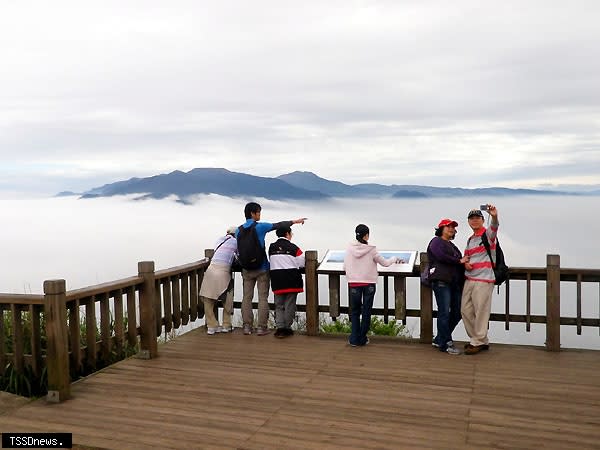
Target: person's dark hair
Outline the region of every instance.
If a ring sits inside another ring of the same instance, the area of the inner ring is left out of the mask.
[[[435,236],[440,237],[441,237],[443,233],[443,228],[445,227],[440,227],[435,229]]]
[[[256,213],[260,212],[262,208],[261,207],[258,203],[254,202],[249,202],[251,203],[247,203],[244,209],[245,219],[250,219],[252,213]]]
[[[364,239],[364,238],[370,231],[367,225],[364,224],[360,224],[356,226],[355,231],[355,236],[358,241],[365,244],[367,243]]]
[[[278,228],[276,231],[276,235],[279,237],[285,237],[287,234],[292,232],[291,227],[281,227],[283,228]]]

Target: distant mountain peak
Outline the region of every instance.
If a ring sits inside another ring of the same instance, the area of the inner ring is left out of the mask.
[[[278,200],[320,200],[328,196],[314,189],[293,186],[284,181],[276,178],[261,177],[235,172],[222,168],[196,168],[184,173],[179,170],[144,178],[135,178],[106,185],[89,190],[82,195],[83,198],[133,194],[140,194],[142,198],[164,198],[174,194],[182,201],[193,195],[200,194],[217,194],[230,197],[263,198]]]
[[[231,197],[256,198],[266,198],[276,200],[320,200],[332,197],[359,198],[363,197],[379,198],[383,197],[392,198],[461,197],[471,196],[486,199],[512,195],[584,195],[580,193],[526,189],[513,189],[497,187],[472,189],[413,185],[384,185],[373,183],[350,185],[337,181],[325,179],[310,171],[294,171],[274,178],[257,176],[239,172],[234,172],[224,168],[195,168],[187,172],[177,170],[144,178],[132,178],[94,188],[81,194],[81,198],[87,198],[118,195],[139,194],[139,198],[163,198],[173,195],[177,196],[181,202],[187,202],[190,196],[198,194],[216,194]],[[73,195],[70,193],[64,192],[59,195]]]

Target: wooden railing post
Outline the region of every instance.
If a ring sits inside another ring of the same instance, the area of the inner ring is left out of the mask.
[[[66,285],[65,280],[46,280],[43,285],[44,291],[44,305],[47,341],[47,354],[46,363],[47,367],[48,387],[47,401],[55,403],[62,402],[70,397],[70,383],[69,362],[66,297]]]
[[[307,334],[311,336],[316,336],[319,332],[319,308],[318,285],[317,264],[318,266],[318,251],[311,250],[306,251],[305,262],[305,280],[306,302],[306,326]]]
[[[431,343],[433,338],[433,309],[432,305],[433,301],[431,288],[420,283],[420,343]],[[428,261],[427,253],[423,251],[420,255],[420,273],[424,271]]]
[[[138,262],[138,275],[144,279],[143,283],[140,288],[139,295],[140,325],[141,329],[139,357],[145,359],[158,357],[157,346],[156,316],[155,307],[155,265],[153,261]]]
[[[340,274],[331,274],[328,276],[329,284],[329,307],[330,317],[334,319],[334,320],[338,318],[340,314]]]
[[[550,351],[560,351],[560,255],[547,255],[547,259],[546,298],[546,348]]]

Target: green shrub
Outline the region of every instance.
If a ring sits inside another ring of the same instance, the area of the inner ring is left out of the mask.
[[[371,319],[370,334],[377,335],[400,337],[410,337],[410,334],[407,329],[406,326],[393,319],[389,320],[387,324],[380,317],[373,316]]]
[[[3,373],[0,377],[0,390],[22,396],[32,397],[44,395],[47,391],[47,372],[46,367],[43,368],[40,375],[36,376],[33,372],[31,366],[24,366],[23,372],[17,372],[12,362],[6,365]]]
[[[382,318],[372,315],[369,335],[377,335],[409,338],[410,334],[406,326],[391,318],[387,324],[386,324]],[[326,333],[335,333],[347,334],[351,333],[351,322],[347,316],[343,316],[334,321],[327,322],[323,320],[320,326],[321,332]]]
[[[335,321],[327,322],[323,321],[320,327],[321,331],[325,333],[343,334],[347,334],[351,333],[351,324],[350,320],[346,317],[342,317]]]
[[[11,361],[4,367],[0,367],[0,390],[27,397],[45,395],[47,391],[47,368],[43,368],[40,375],[36,377],[30,365],[25,365],[22,372],[18,372]],[[131,356],[137,353],[138,345],[130,345],[126,337],[122,351],[117,351],[116,346],[111,346],[111,350],[106,361],[99,354],[95,368],[75,367],[70,367],[70,375],[72,381],[96,371],[113,363]],[[6,311],[0,310],[0,319],[3,325],[5,347],[4,351],[11,354],[14,350],[12,316]],[[31,342],[32,324],[31,315],[27,310],[21,313],[23,331],[23,354],[31,354]],[[41,350],[44,355],[47,347],[47,338],[44,312],[40,317],[40,330]],[[85,317],[80,317],[80,345],[85,346],[87,342],[87,330]],[[114,333],[114,319],[111,312],[110,321],[110,327],[111,337]],[[96,324],[96,340],[101,340],[101,332]],[[125,329],[127,329],[127,317],[123,319]]]

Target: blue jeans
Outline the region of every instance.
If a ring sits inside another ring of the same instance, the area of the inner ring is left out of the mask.
[[[367,341],[367,336],[370,326],[372,309],[376,288],[376,284],[370,284],[366,286],[354,287],[350,287],[351,319],[351,334],[349,340],[349,344],[360,346],[365,345]]]
[[[438,332],[433,342],[437,344],[442,352],[446,350],[448,341],[452,341],[452,333],[456,326],[461,321],[461,307],[462,285],[435,280],[430,284],[435,295],[438,310],[437,317],[437,328]]]

